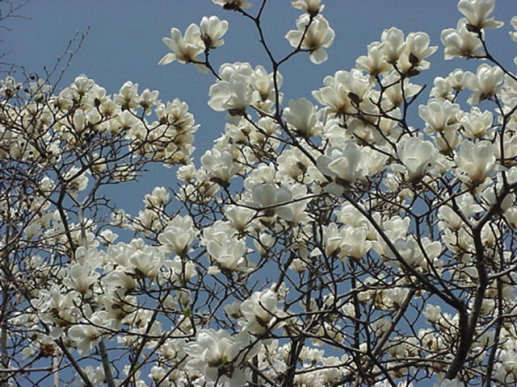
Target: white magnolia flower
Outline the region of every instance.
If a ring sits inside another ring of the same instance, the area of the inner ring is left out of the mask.
[[[220,111],[227,111],[232,115],[240,115],[244,114],[248,106],[260,100],[260,96],[258,92],[252,89],[250,85],[253,71],[249,63],[244,63],[238,62],[233,64],[227,63],[223,64],[219,71],[220,80],[210,87],[209,92],[210,99],[208,103],[213,110]]]
[[[465,72],[465,86],[469,89],[473,91],[472,95],[469,97],[468,102],[474,105],[495,95],[499,88],[499,85],[503,82],[504,76],[503,70],[497,66],[491,67],[487,64],[483,64],[478,67],[476,74],[469,72]]]
[[[464,387],[465,385],[465,383],[461,381],[454,379],[445,379],[440,383],[439,387]]]
[[[299,46],[310,51],[310,59],[314,64],[319,64],[327,60],[328,57],[325,48],[328,48],[333,42],[335,35],[334,30],[330,27],[328,22],[322,15],[318,15],[313,18],[307,14],[303,14],[298,17],[296,23],[298,30],[292,30],[287,33],[285,37],[294,48]],[[311,24],[306,32],[305,31],[309,23]],[[303,42],[301,40],[303,36]]]
[[[318,118],[319,115],[315,107],[311,102],[304,98],[302,98],[295,100],[290,100],[288,108],[284,109],[285,118],[287,122],[295,127],[297,131],[305,138],[309,138],[317,134],[321,129],[321,125]]]
[[[405,44],[404,33],[400,30],[394,27],[384,30],[381,36],[382,48],[384,52],[386,57],[386,61],[391,64],[395,64],[399,60],[400,56],[404,50]]]
[[[254,186],[252,192],[253,204],[259,209],[264,209],[266,215],[270,215],[276,214],[282,218],[289,221],[293,219],[294,215],[292,211],[288,206],[291,202],[293,198],[293,194],[290,189],[283,187],[279,187],[272,183],[266,183],[264,184],[258,184]]]
[[[338,115],[345,113],[356,113],[358,105],[367,100],[368,94],[372,87],[369,77],[365,75],[358,69],[353,69],[350,72],[341,70],[336,72],[333,76],[328,76],[324,78],[324,87],[312,92],[315,99],[322,104],[328,107],[330,112]]]
[[[364,256],[372,247],[372,242],[367,239],[368,234],[368,230],[362,227],[358,228],[350,227],[344,227],[344,238],[341,247],[341,251],[339,255],[342,257],[349,257],[358,260]]]
[[[431,304],[427,304],[423,313],[423,314],[429,322],[433,324],[439,321],[439,320],[441,316],[441,309],[439,305],[437,306]]]
[[[510,36],[513,41],[517,42],[517,16],[514,16],[511,20],[511,24],[515,31],[511,31],[509,32]]]
[[[478,107],[473,107],[470,113],[463,116],[460,120],[463,130],[464,135],[470,138],[482,138],[488,135],[493,132],[492,128],[493,120],[493,114],[489,111],[481,112]]]
[[[89,322],[72,326],[68,331],[68,336],[75,344],[77,346],[78,352],[82,354],[90,351],[101,340],[102,334],[102,327],[110,328],[111,322],[106,311],[97,311],[89,318]]]
[[[424,59],[435,53],[438,48],[437,46],[429,46],[430,39],[427,33],[421,32],[411,32],[406,38],[404,50],[404,55],[400,57],[399,64],[402,71],[406,71],[412,68],[420,69],[421,70],[429,68],[430,64],[426,61]]]
[[[165,37],[162,39],[172,52],[165,55],[158,63],[160,65],[168,64],[174,61],[177,61],[181,63],[190,63],[197,60],[197,56],[203,52],[205,48],[203,41],[201,38],[201,32],[199,26],[195,24],[190,24],[186,31],[184,37],[176,27],[171,29],[170,37]]]
[[[225,184],[230,181],[230,179],[238,173],[241,167],[234,159],[231,149],[224,149],[220,150],[216,148],[206,151],[201,158],[202,165],[215,180],[217,182],[221,184]]]
[[[202,372],[209,380],[228,387],[240,387],[246,385],[246,376],[240,365],[244,361],[241,350],[249,345],[249,338],[247,334],[243,334],[233,337],[226,331],[222,330],[203,329],[198,331],[195,341],[185,344],[185,352],[188,356],[187,367]]]
[[[256,212],[256,211],[245,207],[241,207],[236,205],[230,205],[225,208],[224,214],[229,220],[231,224],[236,230],[241,231],[245,230],[250,221],[252,220]]]
[[[164,257],[159,251],[159,250],[151,246],[144,245],[143,247],[135,249],[131,252],[129,258],[129,262],[132,266],[133,270],[138,274],[150,279],[154,279],[160,270],[163,265],[164,261]]]
[[[68,277],[63,280],[64,284],[81,293],[85,294],[92,285],[98,280],[99,274],[92,270],[88,265],[83,265],[78,263],[74,263],[70,268],[68,275]]]
[[[213,3],[216,4],[220,5],[224,9],[229,10],[233,10],[241,8],[244,9],[251,7],[251,3],[246,2],[243,0],[212,0]]]
[[[246,322],[246,329],[253,333],[260,334],[273,327],[277,319],[282,313],[278,309],[277,305],[278,301],[278,296],[272,289],[266,289],[266,290],[254,293],[240,305],[240,311]]]
[[[366,56],[360,56],[356,61],[356,68],[367,71],[371,76],[375,76],[381,74],[383,74],[389,71],[391,67],[386,58],[386,54],[384,48],[384,44],[380,42],[374,42],[368,45],[368,52]]]
[[[456,57],[461,57],[470,58],[484,55],[484,51],[482,48],[482,42],[476,34],[468,30],[467,25],[467,21],[464,19],[459,19],[456,29],[446,29],[441,32],[441,39],[442,43],[445,47],[444,54],[444,58],[447,60]]]
[[[245,240],[242,239],[238,240],[226,235],[224,239],[219,243],[214,240],[208,241],[207,246],[207,251],[214,262],[216,266],[211,269],[211,274],[216,274],[219,269],[232,272],[235,271],[246,271],[249,267],[246,255],[247,248],[246,247]]]
[[[224,44],[224,40],[222,38],[226,32],[228,28],[228,22],[225,20],[221,20],[216,16],[211,16],[209,17],[203,17],[201,21],[200,26],[201,39],[205,45],[206,49],[214,49]]]
[[[131,109],[135,108],[139,105],[138,90],[138,85],[130,81],[126,81],[122,86],[119,91],[119,93],[115,95],[114,100],[117,104],[121,105],[122,109]]]
[[[317,160],[318,169],[326,176],[335,177],[347,183],[352,183],[366,175],[367,170],[362,159],[362,148],[354,143],[349,141],[343,148],[337,148],[331,149],[324,155],[320,156]]]
[[[321,0],[292,0],[291,5],[295,8],[301,9],[305,11],[310,15],[314,16],[321,12],[324,9],[324,5],[321,4]]]
[[[494,20],[494,18],[489,18],[489,16],[493,11],[495,7],[495,0],[460,0],[458,3],[458,10],[468,19],[471,29],[476,32],[484,28],[499,28],[505,23]]]
[[[470,186],[475,186],[483,183],[489,175],[495,171],[497,167],[495,153],[495,148],[493,144],[487,141],[481,141],[476,143],[469,141],[465,141],[461,146],[458,153],[455,158],[455,161],[458,167],[459,178],[465,183]]]
[[[254,90],[256,90],[260,96],[260,100],[256,104],[255,106],[263,110],[267,111],[268,105],[272,105],[275,98],[275,82],[273,77],[273,73],[268,73],[266,69],[262,65],[257,65],[251,74],[250,83]],[[281,74],[277,72],[276,77],[276,86],[278,90],[281,88],[283,82],[283,78]],[[281,97],[283,93],[279,93],[279,97]]]
[[[172,252],[178,255],[184,255],[189,251],[191,243],[193,242],[197,235],[197,230],[195,230],[193,222],[190,216],[175,216],[167,225],[163,231],[158,237],[158,240],[167,251]]]
[[[460,108],[458,104],[454,104],[447,100],[442,101],[436,100],[430,100],[427,105],[420,105],[418,110],[421,118],[426,122],[427,126],[431,133],[439,132],[440,133],[449,130],[457,130],[460,125],[458,121],[458,117],[460,113]]]
[[[431,170],[438,155],[438,151],[431,141],[426,141],[421,137],[411,137],[398,147],[397,153],[405,169],[409,181],[418,181],[427,173]]]
[[[147,208],[151,209],[155,209],[160,207],[164,205],[170,198],[166,188],[156,186],[153,190],[151,194],[145,195],[144,199],[144,203]]]

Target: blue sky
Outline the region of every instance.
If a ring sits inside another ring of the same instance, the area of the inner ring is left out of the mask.
[[[195,143],[197,160],[223,130],[225,114],[214,112],[207,105],[209,88],[214,78],[200,73],[194,67],[175,63],[158,67],[157,62],[168,51],[161,38],[168,35],[172,26],[184,31],[190,23],[199,23],[203,16],[216,15],[229,21],[230,25],[225,38],[226,44],[211,55],[216,69],[224,62],[249,61],[254,66],[260,64],[267,66],[266,57],[258,44],[257,33],[251,23],[235,12],[225,11],[208,0],[82,0],[30,0],[19,13],[31,19],[13,19],[8,22],[11,31],[0,30],[2,51],[9,51],[6,61],[26,66],[26,71],[41,73],[43,66],[51,67],[76,32],[90,31],[63,78],[60,87],[65,87],[79,74],[86,74],[111,93],[117,92],[121,85],[128,80],[138,83],[141,90],[147,88],[159,90],[161,100],[169,100],[178,97],[187,102],[200,127]],[[455,27],[460,14],[454,0],[365,0],[361,1],[327,0],[323,13],[336,33],[334,44],[328,51],[330,60],[318,67],[310,62],[307,55],[299,55],[280,69],[284,79],[283,90],[286,104],[291,98],[310,97],[310,91],[321,87],[323,77],[341,69],[350,69],[358,56],[364,54],[368,43],[380,39],[381,31],[392,26],[400,27],[406,34],[412,31],[423,31],[429,34],[433,45],[441,46],[439,51],[431,57],[431,68],[413,82],[430,86],[435,75],[444,76],[457,67],[475,69],[480,62],[458,59],[444,62],[440,39],[440,30]],[[264,29],[274,53],[280,57],[291,48],[284,37],[288,30],[295,29],[295,20],[302,11],[291,8],[289,0],[269,0],[263,17]],[[503,29],[487,31],[490,47],[503,64],[511,67],[513,58],[517,53],[517,46],[508,37],[511,16],[517,14],[517,2],[513,0],[499,0],[495,12],[496,19],[505,21]],[[140,206],[142,196],[156,185],[174,185],[174,171],[157,169],[135,187],[133,199],[123,198],[122,206]],[[248,11],[255,13],[259,0],[250,0],[255,6]],[[424,91],[419,103],[423,103],[428,91]]]

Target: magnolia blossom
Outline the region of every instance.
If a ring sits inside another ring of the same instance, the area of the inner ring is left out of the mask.
[[[368,45],[368,54],[365,56],[360,56],[356,61],[356,67],[362,70],[366,71],[372,76],[383,74],[389,71],[391,67],[386,58],[386,54],[384,48],[384,44],[380,42],[374,42]]]
[[[231,115],[240,115],[245,113],[247,107],[251,104],[259,100],[260,96],[258,92],[251,89],[250,84],[253,71],[249,63],[238,63],[231,64],[227,63],[222,65],[219,71],[220,80],[209,88],[209,93],[210,99],[208,103],[211,108],[217,111],[223,111],[227,110]]]
[[[166,250],[174,253],[178,255],[182,255],[187,253],[191,244],[196,237],[198,232],[195,229],[191,217],[187,216],[183,217],[179,216],[175,216],[167,225],[163,231],[158,235],[158,240]]]
[[[257,211],[247,208],[234,205],[228,205],[225,210],[225,216],[230,220],[232,227],[239,231],[243,231],[247,226],[254,216]]]
[[[128,261],[132,266],[134,271],[138,274],[150,279],[154,279],[163,265],[164,259],[163,255],[155,248],[148,246],[144,246],[143,248],[139,248],[132,251]]]
[[[247,259],[245,254],[247,250],[244,240],[237,240],[227,236],[219,243],[213,240],[207,242],[207,250],[210,256],[213,260],[216,266],[211,269],[211,274],[216,274],[219,270],[219,269],[231,272],[234,271],[245,271],[249,268]]]
[[[468,58],[481,56],[485,53],[482,47],[482,42],[476,34],[468,30],[466,19],[459,19],[456,29],[446,29],[441,32],[441,41],[445,47],[444,54],[444,59],[451,59],[455,57],[464,57]]]
[[[407,140],[398,148],[397,153],[398,154],[407,174],[408,181],[417,181],[421,179],[423,175],[429,172],[432,168],[437,158],[438,152],[434,145],[430,141],[426,141],[421,137],[412,137]]]
[[[346,144],[342,149],[335,148],[328,151],[326,155],[320,156],[317,160],[317,165],[319,169],[324,175],[337,178],[346,183],[352,183],[365,176],[367,170],[365,168],[365,161],[362,156],[363,155],[361,147],[352,142]]]
[[[251,7],[252,4],[244,1],[245,0],[212,0],[213,3],[219,5],[225,9],[230,10],[238,9],[241,8],[245,9]]]
[[[465,86],[474,92],[472,94],[467,101],[471,104],[476,104],[483,100],[490,98],[498,91],[498,86],[503,80],[504,74],[501,68],[496,66],[492,67],[486,64],[483,64],[478,67],[476,74],[469,72],[465,73]]]
[[[304,98],[296,100],[291,100],[288,108],[284,109],[285,118],[288,123],[294,126],[301,135],[307,138],[314,136],[321,129],[321,125],[318,121],[318,115],[314,106],[311,102]]]
[[[275,98],[275,86],[277,90],[281,88],[283,81],[282,75],[278,72],[276,74],[276,83],[273,77],[273,73],[268,73],[266,69],[262,65],[257,65],[251,75],[250,83],[254,90],[258,92],[260,96],[260,101],[255,105],[263,110],[268,111],[268,104],[272,105]],[[282,93],[279,93],[279,98],[281,102]]]
[[[421,118],[426,121],[427,126],[430,130],[431,133],[436,132],[444,132],[447,130],[457,130],[460,125],[458,121],[458,117],[460,112],[460,108],[458,104],[454,104],[447,100],[442,101],[434,100],[430,100],[427,105],[420,105],[418,110]]]
[[[392,28],[384,30],[381,36],[382,48],[385,54],[386,61],[391,64],[395,64],[404,50],[405,44],[404,34],[399,28],[392,27]]]
[[[168,64],[174,61],[177,61],[181,63],[189,63],[197,61],[197,56],[203,52],[205,48],[201,36],[201,32],[199,26],[195,24],[190,24],[186,31],[184,37],[177,28],[171,28],[170,37],[165,37],[162,39],[172,52],[165,55],[157,64],[163,65]]]
[[[255,334],[261,334],[272,328],[279,315],[284,314],[279,311],[277,306],[278,300],[277,294],[272,289],[267,289],[261,292],[255,292],[246,300],[240,305],[240,311],[246,322],[246,329]]]
[[[291,220],[293,217],[293,213],[286,205],[290,204],[293,198],[292,192],[287,187],[278,187],[274,184],[270,183],[258,184],[253,188],[252,195],[254,205],[265,210],[266,215],[275,214],[287,220]]]
[[[367,239],[369,232],[368,228],[360,227],[344,227],[338,228],[336,224],[333,223],[328,226],[323,227],[323,240],[326,254],[331,255],[335,254],[342,259],[349,257],[356,259],[360,259],[362,257],[369,251],[372,246],[372,242]]]
[[[221,20],[216,16],[211,16],[209,17],[203,17],[201,21],[200,26],[201,39],[204,44],[206,49],[214,49],[224,44],[224,40],[222,38],[226,32],[228,28],[228,22],[225,20]]]
[[[403,54],[400,58],[398,63],[402,71],[407,71],[410,69],[415,68],[421,70],[429,68],[430,63],[424,60],[424,59],[433,54],[439,48],[436,46],[429,46],[430,40],[428,34],[421,32],[411,32],[406,38]]]
[[[68,331],[68,336],[75,344],[80,354],[90,351],[101,339],[103,333],[101,327],[110,328],[110,321],[107,317],[107,312],[103,311],[93,313],[89,319],[90,320],[81,324],[73,325]]]
[[[460,0],[458,3],[458,10],[468,19],[471,29],[477,32],[478,31],[484,28],[499,28],[505,23],[494,20],[494,18],[489,18],[489,15],[493,12],[495,5],[495,0]]]
[[[291,5],[295,8],[301,9],[305,11],[310,15],[314,16],[321,12],[324,9],[324,5],[321,4],[321,0],[292,0]]]
[[[356,113],[359,105],[366,100],[369,92],[372,86],[369,77],[364,75],[361,71],[354,69],[351,72],[339,70],[333,76],[328,76],[324,78],[324,87],[312,92],[315,99],[322,104],[328,106],[330,112],[339,115],[345,113]]]
[[[90,267],[77,263],[71,266],[68,277],[62,282],[67,285],[81,293],[85,294],[92,285],[98,280],[99,274],[95,272],[91,271]]]
[[[227,183],[232,177],[238,173],[241,167],[234,159],[231,149],[226,149],[220,150],[215,148],[207,151],[201,158],[201,161],[204,167],[216,181],[222,184]]]
[[[482,113],[478,107],[473,107],[470,113],[463,116],[460,120],[465,135],[470,138],[481,138],[488,135],[492,132],[491,128],[493,123],[493,114],[489,111],[483,111]]]
[[[487,141],[481,141],[476,143],[469,141],[465,141],[461,146],[455,159],[458,169],[459,178],[465,183],[470,186],[475,186],[483,183],[490,174],[495,171],[497,167],[495,153],[495,148],[493,144]]]
[[[328,57],[325,48],[328,48],[333,42],[335,34],[333,29],[329,25],[328,21],[321,15],[318,15],[312,18],[307,14],[303,14],[298,17],[296,23],[298,30],[292,30],[287,33],[285,37],[293,47],[299,47],[310,51],[310,59],[314,64],[319,64],[327,60]],[[303,36],[303,42],[301,40]]]
[[[241,349],[245,348],[249,344],[249,339],[247,335],[243,333],[233,338],[227,331],[221,330],[203,329],[197,332],[195,340],[185,345],[185,351],[188,355],[189,359],[187,364],[189,368],[197,369],[203,373],[211,381],[216,381],[229,387],[240,387],[246,385],[246,377],[244,371],[238,366],[243,362]]]
[[[511,24],[515,31],[511,31],[509,32],[510,36],[513,41],[517,42],[517,16],[514,16],[511,20]]]

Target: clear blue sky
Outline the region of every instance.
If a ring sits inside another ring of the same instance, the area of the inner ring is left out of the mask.
[[[12,31],[0,30],[2,52],[10,51],[7,61],[24,65],[28,71],[41,72],[43,66],[52,66],[62,53],[69,39],[78,31],[85,31],[89,25],[91,30],[64,77],[61,86],[67,86],[78,74],[85,73],[112,94],[126,81],[130,80],[139,84],[141,90],[148,88],[159,90],[161,100],[168,100],[178,97],[186,101],[201,127],[198,131],[195,146],[197,159],[221,132],[225,121],[224,114],[214,112],[207,106],[209,86],[214,82],[212,76],[200,74],[194,67],[176,63],[158,67],[157,62],[168,50],[161,40],[173,26],[183,30],[191,23],[199,23],[203,16],[216,15],[229,21],[230,25],[225,38],[226,44],[211,55],[216,68],[226,61],[249,61],[252,65],[267,64],[264,54],[258,45],[257,35],[252,25],[237,13],[225,11],[208,0],[28,0],[27,4],[19,13],[31,18],[11,20],[8,24]],[[358,56],[364,54],[368,43],[380,39],[381,31],[392,26],[400,27],[406,34],[412,31],[423,31],[429,34],[433,45],[441,46],[439,51],[431,57],[431,69],[413,81],[431,86],[434,76],[446,74],[457,67],[476,68],[480,62],[459,59],[444,62],[440,39],[440,30],[455,26],[461,14],[456,10],[456,0],[326,0],[323,13],[336,33],[334,44],[328,51],[330,60],[318,66],[312,64],[306,55],[300,55],[281,69],[284,79],[283,90],[286,104],[291,98],[310,97],[310,91],[321,87],[323,77],[340,69],[350,69]],[[280,56],[290,48],[284,36],[288,30],[295,29],[295,19],[302,11],[291,8],[289,0],[270,0],[264,15],[265,31],[274,53]],[[517,55],[517,45],[509,39],[510,18],[517,13],[517,0],[498,0],[495,14],[496,18],[506,23],[502,30],[489,30],[487,36],[493,51],[506,65],[512,67],[513,56]],[[142,195],[150,191],[153,185],[174,185],[174,172],[160,170],[145,178],[135,189],[142,193],[126,204],[140,206]],[[259,0],[249,0],[256,5],[249,12],[256,12]],[[423,98],[418,103],[426,103]]]

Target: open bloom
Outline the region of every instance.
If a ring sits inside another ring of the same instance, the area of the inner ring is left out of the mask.
[[[496,66],[492,67],[486,64],[483,64],[478,67],[476,74],[469,72],[465,72],[465,84],[467,88],[473,91],[473,94],[469,97],[468,102],[471,104],[476,104],[493,96],[498,91],[499,85],[503,82],[504,74],[501,68]]]
[[[475,143],[466,140],[461,146],[455,160],[459,170],[459,178],[465,183],[470,186],[475,186],[483,183],[490,174],[495,171],[497,164],[496,166],[495,148],[493,144],[487,141],[482,141]]]
[[[448,129],[455,130],[459,128],[458,117],[460,112],[460,108],[458,104],[454,104],[447,100],[442,101],[436,100],[430,100],[427,105],[420,105],[418,110],[421,118],[426,121],[426,125],[430,132],[436,132],[441,133]]]
[[[505,23],[494,20],[494,18],[489,18],[489,15],[493,12],[495,5],[495,0],[460,0],[458,4],[458,10],[469,20],[469,28],[478,31],[484,28],[500,28]]]
[[[424,141],[421,137],[412,137],[405,142],[402,146],[398,148],[397,152],[404,167],[407,174],[407,178],[411,181],[419,180],[433,165],[433,161],[437,158],[438,151],[432,143],[428,141]]]
[[[328,56],[324,48],[329,48],[334,39],[335,35],[334,30],[329,25],[328,21],[322,16],[318,15],[311,20],[310,14],[304,14],[297,18],[296,24],[299,30],[291,30],[286,34],[286,38],[293,47],[297,47],[299,46],[310,51],[310,59],[314,64],[319,64],[327,60]],[[305,31],[309,22],[311,24],[305,33]],[[303,36],[303,42],[301,40]]]
[[[190,63],[197,60],[197,56],[203,52],[205,47],[201,38],[201,33],[199,28],[196,24],[192,24],[186,29],[184,37],[177,28],[172,28],[171,31],[170,37],[164,37],[163,41],[169,48],[173,52],[167,54],[160,60],[158,64],[163,65],[168,64],[174,61],[177,61],[181,63]]]
[[[386,61],[391,64],[395,64],[404,50],[405,46],[404,33],[399,29],[392,27],[392,28],[384,30],[381,36],[382,43],[382,48],[385,54]]]
[[[246,2],[243,0],[212,0],[213,4],[217,4],[224,8],[222,9],[231,10],[235,10],[241,8],[243,9],[251,7],[251,3]]]
[[[266,183],[264,184],[258,184],[253,187],[252,194],[254,205],[265,210],[266,215],[271,215],[276,214],[282,218],[289,221],[293,219],[294,215],[292,210],[288,206],[293,198],[293,194],[291,190],[285,187],[278,187],[272,183]]]
[[[360,56],[356,61],[356,68],[367,71],[370,75],[374,76],[388,72],[390,68],[389,64],[386,60],[386,56],[383,47],[383,43],[379,42],[374,42],[368,45],[368,52],[366,56]]]
[[[168,252],[172,252],[178,255],[186,254],[189,250],[191,244],[197,236],[197,232],[193,226],[194,226],[192,219],[188,216],[183,217],[179,216],[176,216],[169,222],[163,232],[158,236],[158,240],[162,245],[164,250]]]
[[[249,335],[243,334],[233,337],[226,331],[222,330],[203,329],[197,332],[195,341],[185,345],[185,352],[189,357],[187,367],[201,371],[209,380],[218,381],[218,385],[233,387],[243,386],[247,383],[245,375],[238,363],[243,362],[241,349],[245,348],[249,343]]]
[[[221,150],[214,148],[212,150],[208,150],[201,158],[202,165],[216,181],[221,184],[224,184],[230,180],[234,175],[238,173],[241,168],[239,164],[235,162],[231,149],[223,149]]]
[[[362,158],[362,148],[351,141],[341,149],[337,148],[332,149],[325,155],[320,156],[317,160],[318,169],[326,176],[335,177],[345,182],[352,183],[364,176],[366,171]]]
[[[301,9],[305,11],[310,15],[314,16],[321,12],[324,9],[324,5],[321,4],[321,0],[292,0],[291,5],[295,8]]]
[[[246,300],[241,304],[240,309],[242,315],[245,319],[247,323],[246,325],[247,329],[251,332],[260,334],[265,332],[267,329],[272,328],[280,313],[277,307],[278,298],[276,293],[272,289],[267,289],[263,291],[254,293]]]
[[[312,137],[321,129],[321,125],[318,121],[318,115],[314,106],[311,102],[304,98],[289,101],[289,107],[284,110],[285,119],[289,124],[293,125],[300,134],[306,138]]]
[[[220,269],[227,271],[246,271],[248,262],[245,255],[247,250],[244,240],[238,240],[225,236],[221,244],[214,240],[209,241],[207,245],[207,250],[210,256],[216,265],[211,269],[211,273],[215,274]]]
[[[511,24],[515,31],[513,31],[509,32],[510,36],[513,41],[517,42],[517,16],[514,16],[511,20]]]
[[[219,74],[221,79],[216,83],[210,87],[209,92],[210,99],[208,103],[213,110],[220,111],[226,110],[232,115],[237,115],[244,114],[247,107],[260,99],[259,93],[250,87],[251,78],[253,71],[249,63],[244,63],[238,62],[233,64],[227,63],[222,65],[220,69]]]
[[[203,17],[201,21],[200,26],[201,38],[205,45],[206,49],[213,49],[220,46],[224,44],[224,40],[222,38],[226,32],[228,28],[228,22],[225,20],[221,20],[216,16],[212,16],[208,17]]]
[[[412,67],[415,67],[419,69],[427,69],[430,64],[426,61],[424,59],[435,53],[438,47],[436,46],[429,46],[430,39],[427,33],[421,32],[413,32],[407,35],[404,53],[407,54],[407,59],[409,63],[405,63],[406,55],[403,56],[404,61],[399,61],[399,64],[404,71]]]
[[[445,47],[444,54],[444,58],[447,60],[456,57],[464,57],[468,58],[477,56],[481,56],[485,53],[481,50],[482,43],[478,36],[472,32],[469,31],[467,27],[467,23],[465,19],[459,19],[456,29],[446,29],[441,32],[441,41]]]

